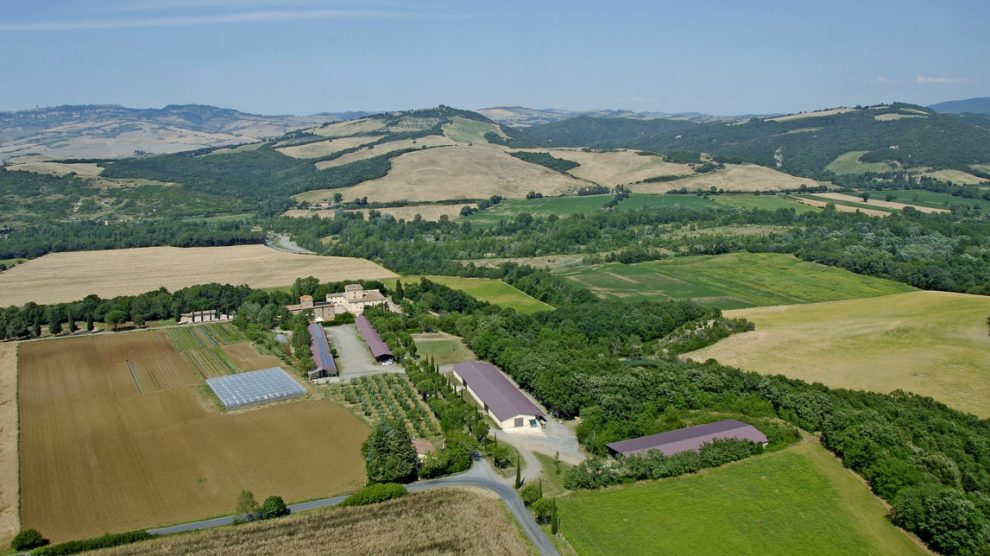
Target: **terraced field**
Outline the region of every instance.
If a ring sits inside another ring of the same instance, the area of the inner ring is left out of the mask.
[[[802,261],[790,255],[780,254],[761,254],[741,252],[722,255],[683,257],[628,265],[611,264],[562,270],[563,275],[590,288],[600,297],[611,298],[660,300],[665,299],[688,299],[723,309],[827,301],[878,296],[907,291],[913,288],[896,282],[855,274],[845,270]]]
[[[886,519],[887,508],[854,473],[848,470],[817,443],[807,442],[786,449],[686,476],[569,495],[558,498],[562,534],[578,554],[731,554],[746,555],[785,554],[829,555],[870,554],[923,555],[929,553]]]
[[[987,331],[987,318],[990,313],[990,297],[929,291],[917,291],[893,295],[827,303],[746,309],[727,312],[729,316],[747,318],[756,324],[756,330],[732,336],[705,349],[690,353],[686,357],[702,361],[710,358],[748,370],[769,374],[779,374],[836,387],[884,392],[900,389],[932,397],[953,407],[985,418],[990,416],[990,369],[987,365],[990,341]]]

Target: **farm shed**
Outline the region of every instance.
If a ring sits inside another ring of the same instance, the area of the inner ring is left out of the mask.
[[[642,454],[652,450],[658,450],[666,456],[671,456],[685,451],[697,451],[705,444],[715,440],[736,439],[748,440],[755,443],[766,445],[768,441],[767,437],[755,427],[733,419],[729,419],[712,423],[690,427],[643,437],[615,442],[606,445],[612,455],[625,455]]]
[[[356,326],[360,334],[369,348],[374,358],[379,362],[389,362],[393,360],[394,356],[375,328],[365,316],[361,315],[356,318]]]
[[[315,323],[311,323],[308,328],[311,338],[311,351],[313,360],[315,364],[315,368],[307,373],[309,379],[311,380],[335,376],[339,376],[339,372],[336,366],[325,330],[322,325]]]
[[[453,365],[454,376],[483,408],[488,415],[499,424],[500,429],[505,430],[526,427],[536,427],[546,420],[546,415],[512,382],[493,365],[480,361],[470,361]]]
[[[247,406],[266,403],[304,395],[306,390],[280,367],[271,368],[218,377],[209,378],[206,382],[227,409],[235,409]]]

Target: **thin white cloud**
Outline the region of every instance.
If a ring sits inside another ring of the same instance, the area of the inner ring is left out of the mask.
[[[150,17],[146,18],[61,20],[13,22],[0,22],[0,31],[17,32],[123,29],[206,25],[215,24],[304,21],[335,19],[428,18],[464,17],[460,15],[448,14],[437,14],[407,11],[371,10],[341,10],[319,9],[286,11],[282,10],[256,11],[222,14]]]
[[[916,76],[915,82],[921,84],[952,84],[971,83],[975,80],[968,78],[958,78],[939,76],[928,76],[920,74]]]

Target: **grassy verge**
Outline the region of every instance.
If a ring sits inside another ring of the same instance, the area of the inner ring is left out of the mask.
[[[806,442],[793,447],[693,475],[559,497],[562,533],[578,553],[669,554],[926,554],[909,536],[886,520],[886,505],[871,493],[866,485],[815,442]]]

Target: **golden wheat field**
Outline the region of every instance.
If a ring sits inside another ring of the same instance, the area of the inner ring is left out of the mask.
[[[686,164],[666,162],[660,155],[642,154],[629,150],[620,150],[603,152],[577,149],[524,149],[531,152],[547,152],[555,157],[576,162],[579,166],[568,171],[572,175],[604,185],[613,186],[632,183],[654,177],[683,175],[688,176],[692,174],[692,168]]]
[[[891,214],[889,211],[877,210],[841,204],[831,203],[837,212],[860,212],[868,216],[881,217],[889,216]],[[807,197],[803,197],[791,196],[796,202],[806,205],[819,208],[823,208],[830,204],[828,201],[815,199]]]
[[[176,335],[174,329],[119,333],[22,343],[19,352],[21,432],[20,476],[22,521],[57,541],[187,521],[232,511],[239,491],[246,488],[262,498],[276,493],[289,501],[316,498],[353,490],[365,482],[364,468],[359,449],[369,430],[346,410],[325,399],[304,399],[222,414],[203,391],[204,377],[230,372],[223,357],[205,341],[198,349],[185,327]],[[242,353],[228,360],[250,359],[250,371],[262,356]]]
[[[728,191],[759,191],[797,189],[803,184],[810,187],[817,185],[817,181],[798,177],[766,167],[749,164],[738,165],[734,164],[726,164],[724,169],[708,173],[700,174],[668,182],[632,184],[629,188],[636,192],[647,193],[662,193],[683,188],[693,191],[698,189],[707,190],[714,187]]]
[[[317,169],[321,170],[344,165],[386,154],[395,151],[407,149],[420,149],[456,145],[454,141],[446,137],[437,135],[432,135],[424,137],[386,142],[343,155],[334,159],[315,163]]]
[[[361,133],[369,133],[383,129],[385,126],[384,122],[376,119],[365,118],[361,119],[340,122],[309,130],[315,135],[330,137],[343,137],[350,136]]]
[[[587,182],[561,174],[544,167],[519,160],[494,147],[486,146],[454,146],[407,153],[391,160],[392,168],[385,177],[340,190],[347,201],[366,196],[373,201],[429,201],[465,198],[485,198],[495,195],[511,198],[523,198],[530,190],[549,195],[557,195],[583,187]]]
[[[323,157],[331,154],[337,152],[374,142],[382,137],[381,135],[373,135],[371,136],[358,136],[332,139],[297,145],[278,148],[277,151],[285,155],[293,158],[306,159]]]
[[[919,291],[870,298],[811,304],[764,307],[726,311],[727,316],[745,318],[755,323],[757,330],[731,336],[709,347],[685,355],[700,362],[712,357],[722,363],[766,374],[778,374],[835,387],[884,392],[899,389],[932,397],[950,406],[985,418],[990,416],[990,369],[987,365],[990,341],[987,331],[987,317],[990,313],[990,297],[931,291]]]
[[[0,343],[0,540],[1,546],[6,547],[10,538],[16,534],[19,528],[18,502],[19,498],[18,465],[18,413],[16,396],[17,388],[17,343],[13,342]]]
[[[19,305],[31,301],[42,303],[58,303],[78,300],[90,294],[106,297],[137,294],[164,287],[170,290],[212,282],[250,285],[259,288],[290,285],[297,277],[314,276],[325,282],[355,279],[380,279],[396,277],[394,273],[366,259],[291,254],[272,250],[260,245],[243,246],[186,248],[162,247],[59,253],[50,254],[28,261],[0,274],[0,306]]]
[[[92,553],[107,556],[195,554],[206,556],[237,555],[241,556],[323,554],[456,554],[521,556],[531,554],[529,544],[523,539],[499,500],[484,491],[451,488],[412,494],[384,503],[358,507],[321,509],[273,520],[252,523],[203,532],[167,537]]]

